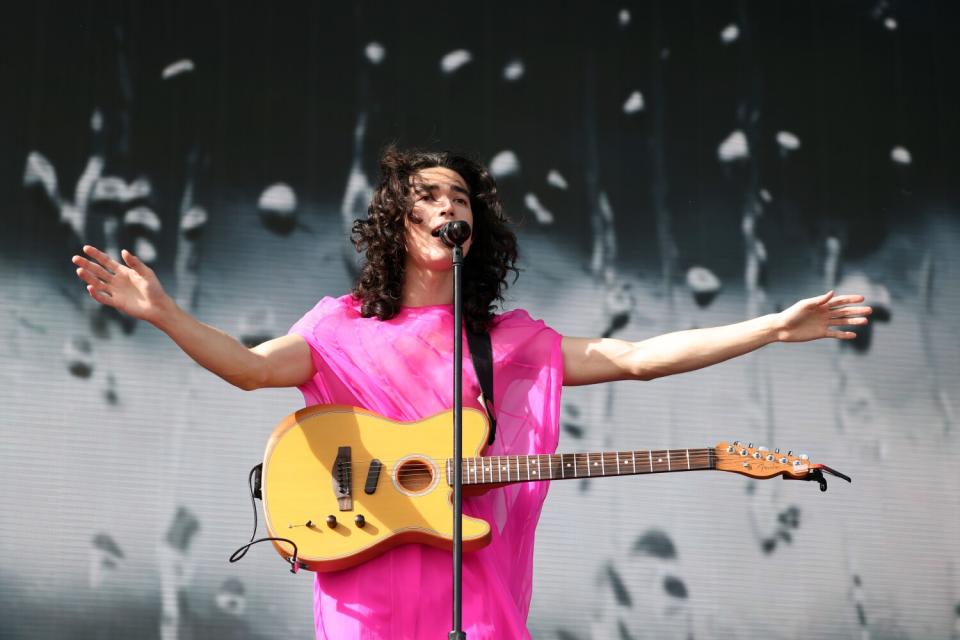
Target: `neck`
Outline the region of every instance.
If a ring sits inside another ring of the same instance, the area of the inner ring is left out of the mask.
[[[436,271],[408,262],[405,267],[404,280],[401,295],[401,304],[410,307],[417,307],[448,304],[453,304],[453,270]]]

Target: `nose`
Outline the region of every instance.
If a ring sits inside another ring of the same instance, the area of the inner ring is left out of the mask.
[[[440,215],[448,217],[455,217],[455,209],[453,206],[452,200],[447,196],[443,196],[438,199],[438,204],[440,207]]]

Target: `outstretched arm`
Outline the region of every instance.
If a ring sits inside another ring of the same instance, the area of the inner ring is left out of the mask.
[[[182,309],[167,295],[153,270],[127,250],[122,251],[123,264],[88,244],[82,249],[89,258],[74,256],[72,261],[77,267],[77,276],[86,283],[88,294],[96,301],[151,323],[166,334],[188,355],[202,366],[235,386],[247,390],[266,387],[296,386],[307,381],[315,373],[309,346],[301,336],[290,335],[271,340],[249,349],[237,340],[216,328],[201,322]]]
[[[799,301],[784,311],[725,326],[674,332],[634,343],[616,339],[564,337],[562,345],[564,358],[564,385],[582,385],[624,379],[648,380],[702,368],[745,354],[772,342],[799,342],[825,338],[848,340],[857,337],[854,332],[833,327],[866,325],[872,309],[868,306],[847,306],[863,302],[863,295],[835,295],[832,291],[820,296]]]

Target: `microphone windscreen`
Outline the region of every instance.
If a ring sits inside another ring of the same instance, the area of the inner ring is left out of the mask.
[[[452,221],[444,225],[441,229],[439,235],[443,242],[449,247],[460,246],[471,236],[471,230],[470,225],[464,221]]]

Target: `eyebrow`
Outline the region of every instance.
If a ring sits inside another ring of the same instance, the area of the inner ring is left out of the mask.
[[[431,192],[440,188],[441,185],[437,184],[427,184],[421,183],[417,186],[420,188]],[[451,190],[460,193],[469,197],[471,195],[468,190],[456,184],[451,184]]]

